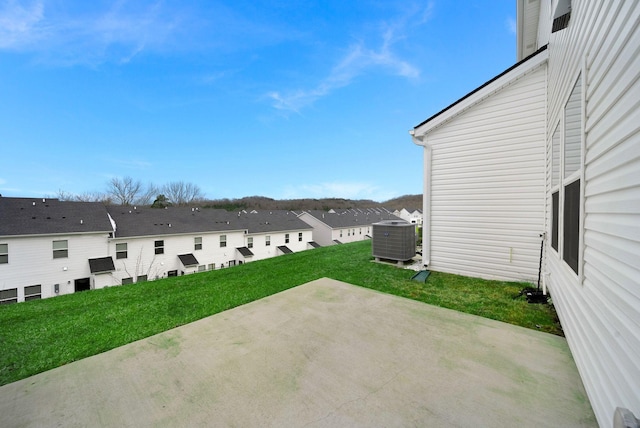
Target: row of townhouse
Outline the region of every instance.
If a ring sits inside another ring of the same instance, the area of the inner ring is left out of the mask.
[[[224,210],[177,207],[159,209],[144,207],[106,206],[101,203],[60,201],[56,199],[12,198],[0,197],[0,304],[18,302],[101,288],[229,267],[253,261],[338,243],[366,239],[370,236],[372,223],[393,217],[387,210],[351,210],[340,213],[298,213],[281,210],[228,212]]]
[[[392,213],[396,216],[412,224],[416,224],[418,226],[422,226],[423,221],[423,217],[422,210],[418,209],[414,210],[409,210],[405,208],[400,209],[402,210],[396,210]]]
[[[300,219],[307,223],[313,227],[313,237],[314,241],[323,246],[347,243],[359,241],[371,238],[373,224],[386,220],[401,220],[388,210],[383,208],[371,208],[367,209],[351,209],[337,212],[333,210],[327,212],[318,210],[304,211],[299,215]]]
[[[424,148],[423,243],[423,263],[431,269],[471,276],[512,280],[540,281],[550,290],[561,324],[600,426],[610,426],[619,406],[640,415],[640,218],[640,1],[517,0],[517,63],[410,130],[414,142]]]
[[[67,202],[53,199],[11,198],[0,197],[0,304],[18,302],[112,286],[229,267],[248,262],[313,248],[312,228],[291,212],[283,211],[229,213],[225,210],[178,207],[159,209],[137,207],[107,206],[100,203],[82,202]]]

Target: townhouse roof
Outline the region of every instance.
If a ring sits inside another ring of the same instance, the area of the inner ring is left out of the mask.
[[[155,208],[127,206],[110,206],[106,208],[116,224],[116,230],[114,235],[116,238],[146,236],[154,236],[210,232],[232,231],[246,229],[229,212],[220,209],[179,207]]]
[[[254,210],[250,212],[242,211],[235,214],[238,220],[250,234],[270,232],[301,230],[308,230],[313,228],[302,220],[293,212],[284,210],[264,210],[258,211]]]
[[[337,228],[358,227],[367,226],[383,220],[401,220],[390,211],[384,208],[370,208],[368,209],[353,209],[336,212],[327,212],[319,210],[314,210],[306,211],[307,214],[312,216],[321,222],[332,228]]]
[[[98,202],[81,202],[61,201],[57,199],[0,197],[0,236],[41,235],[60,234],[95,233],[108,233],[113,231],[105,206]]]

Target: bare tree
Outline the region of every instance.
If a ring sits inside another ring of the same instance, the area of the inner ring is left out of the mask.
[[[127,176],[121,179],[114,177],[108,182],[107,194],[112,197],[115,202],[121,205],[131,205],[139,195],[142,190],[142,184],[139,180],[135,181],[130,177]]]
[[[75,194],[62,190],[58,191],[57,199],[63,201],[86,202],[102,202],[109,205],[112,201],[109,195],[104,194],[99,192],[84,192],[80,194]]]
[[[194,202],[200,201],[203,197],[202,193],[199,187],[192,183],[186,183],[182,181],[174,182],[166,184],[163,188],[163,193],[170,202],[175,205],[187,205]]]
[[[137,197],[134,203],[140,205],[151,205],[156,198],[160,191],[158,187],[152,183],[149,183],[145,189],[141,190],[140,194]]]

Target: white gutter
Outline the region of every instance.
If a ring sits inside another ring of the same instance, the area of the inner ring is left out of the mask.
[[[430,209],[431,203],[431,188],[430,184],[431,178],[432,149],[431,145],[424,141],[424,136],[416,136],[414,130],[410,130],[409,132],[415,145],[423,146],[424,150],[423,155],[424,155],[423,190],[423,212],[422,245],[422,255],[423,265],[427,267],[430,263],[431,249],[431,213]]]

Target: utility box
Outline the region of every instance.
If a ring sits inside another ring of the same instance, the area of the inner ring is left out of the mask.
[[[416,253],[416,244],[415,225],[401,220],[387,220],[372,224],[372,252],[377,262],[382,259],[397,261],[400,264],[413,258]]]

